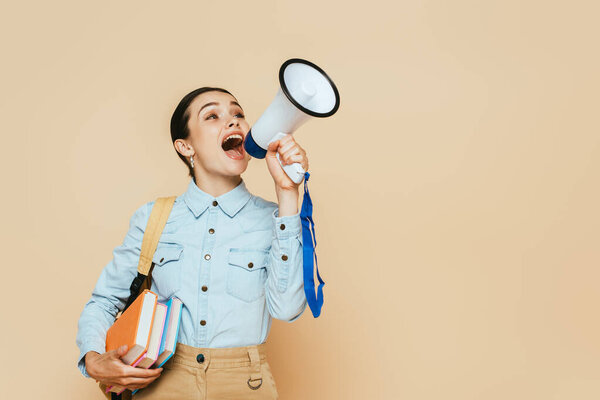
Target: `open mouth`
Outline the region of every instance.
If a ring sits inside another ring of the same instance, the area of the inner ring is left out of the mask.
[[[243,135],[240,133],[232,133],[225,137],[224,141],[222,143],[222,148],[228,157],[236,160],[240,160],[244,158],[243,139]]]

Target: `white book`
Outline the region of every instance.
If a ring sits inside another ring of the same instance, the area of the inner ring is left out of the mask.
[[[149,340],[148,349],[137,365],[137,367],[144,368],[149,368],[154,364],[159,354],[160,345],[163,334],[163,330],[165,326],[165,320],[167,312],[167,306],[161,303],[157,303],[152,329]]]

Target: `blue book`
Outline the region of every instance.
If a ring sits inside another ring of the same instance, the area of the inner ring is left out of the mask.
[[[167,302],[168,310],[166,320],[166,324],[162,339],[158,357],[156,362],[157,368],[160,368],[165,362],[169,360],[176,350],[176,345],[179,331],[182,309],[182,301],[174,297]]]

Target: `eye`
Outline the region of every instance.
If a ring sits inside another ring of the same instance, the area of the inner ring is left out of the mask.
[[[244,114],[240,113],[238,113],[237,112],[236,117],[241,118],[245,118]]]
[[[205,118],[207,120],[212,118],[210,117],[214,117],[215,119],[218,118],[216,114],[213,113],[209,115]]]

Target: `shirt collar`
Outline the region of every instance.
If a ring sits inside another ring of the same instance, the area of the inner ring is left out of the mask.
[[[191,179],[187,189],[183,196],[185,202],[196,218],[200,216],[209,206],[213,206],[213,201],[217,201],[218,206],[230,217],[234,217],[244,205],[248,202],[252,195],[248,190],[243,179],[237,186],[228,192],[216,197],[213,196],[201,190],[195,183],[193,179]]]

